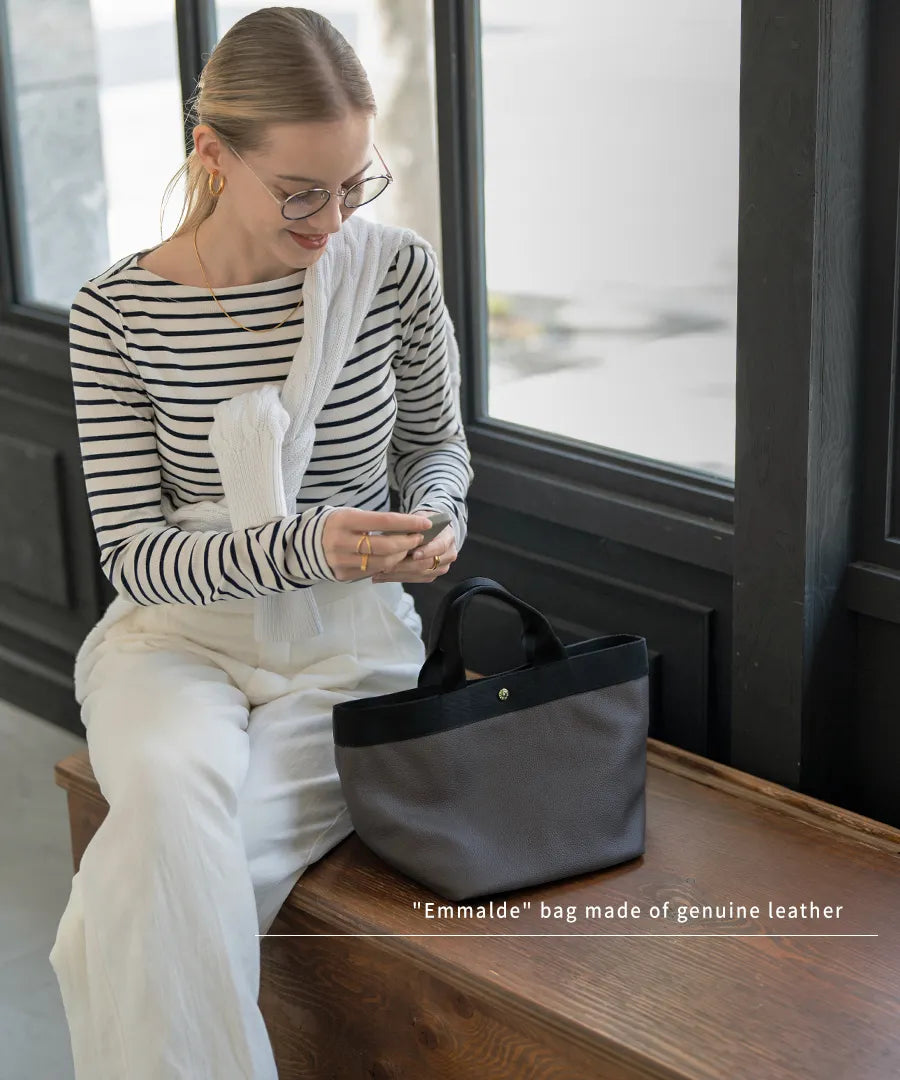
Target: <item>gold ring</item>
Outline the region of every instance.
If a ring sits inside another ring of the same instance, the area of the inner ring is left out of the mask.
[[[433,570],[437,569],[440,563],[440,555],[434,555],[434,561],[430,569]]]
[[[364,539],[368,545],[369,551],[362,553],[362,557],[360,569],[364,572],[367,568],[368,555],[371,554],[371,545],[368,532],[364,532],[357,544],[356,552],[360,554],[360,547]]]

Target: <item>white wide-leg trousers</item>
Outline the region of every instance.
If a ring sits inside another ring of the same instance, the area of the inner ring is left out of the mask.
[[[68,1023],[77,1080],[278,1080],[271,1045],[259,1008],[260,942],[301,873],[352,832],[334,761],[331,708],[340,701],[415,687],[425,655],[421,620],[410,595],[398,581],[375,584],[368,578],[349,583],[325,582],[313,586],[325,632],[297,643],[258,643],[253,638],[253,600],[223,601],[207,607],[164,605],[140,608],[106,629],[101,641],[80,657],[76,681],[93,772],[111,809],[84,852],[49,958],[57,977]]]

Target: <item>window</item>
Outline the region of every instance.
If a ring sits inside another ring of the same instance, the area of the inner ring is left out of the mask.
[[[66,309],[83,282],[126,254],[159,242],[159,210],[165,186],[185,154],[180,120],[182,109],[173,8],[171,0],[145,0],[140,4],[124,4],[116,0],[88,0],[49,7],[26,0],[7,0],[5,33],[10,45],[11,74],[12,198],[13,245],[18,255],[17,292],[20,300]],[[65,41],[65,47],[47,47],[52,40]]]
[[[488,412],[494,419],[734,479],[740,9],[739,1],[695,0],[689,5],[643,0],[623,4],[585,0],[481,0],[485,232],[489,328]]]

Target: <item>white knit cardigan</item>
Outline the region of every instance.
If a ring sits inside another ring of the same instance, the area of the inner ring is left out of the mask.
[[[313,451],[315,421],[351,352],[361,326],[394,258],[407,243],[422,245],[438,264],[433,247],[412,229],[375,223],[352,215],[331,238],[319,259],[308,268],[303,285],[303,335],[280,393],[271,383],[216,404],[208,440],[219,468],[224,495],[219,501],[206,500],[176,507],[164,492],[162,510],[169,523],[187,530],[236,530],[255,526],[296,513],[296,498]],[[253,634],[258,641],[295,640],[322,633],[322,621],[311,589],[303,588],[256,598]],[[459,408],[459,353],[452,323],[445,310],[445,327],[452,388]]]

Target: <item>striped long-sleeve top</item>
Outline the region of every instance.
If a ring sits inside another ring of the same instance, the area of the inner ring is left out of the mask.
[[[271,334],[252,334],[229,320],[206,288],[175,283],[136,265],[144,250],[125,257],[85,283],[73,299],[69,321],[71,371],[86,490],[103,572],[118,592],[142,606],[163,603],[206,605],[224,598],[262,596],[308,587],[321,579],[336,580],[321,543],[329,510],[347,506],[376,511],[390,510],[389,486],[398,490],[400,512],[445,508],[450,514],[459,550],[468,530],[466,496],[474,474],[462,423],[452,390],[444,323],[444,302],[435,261],[422,246],[405,245],[394,259],[315,425],[315,442],[293,514],[248,529],[188,531],[169,524],[160,505],[164,491],[176,506],[224,496],[218,469],[207,439],[217,402],[268,383],[281,387],[303,331],[303,305]],[[224,308],[246,327],[275,327],[301,299],[304,268],[276,280],[215,290]]]

